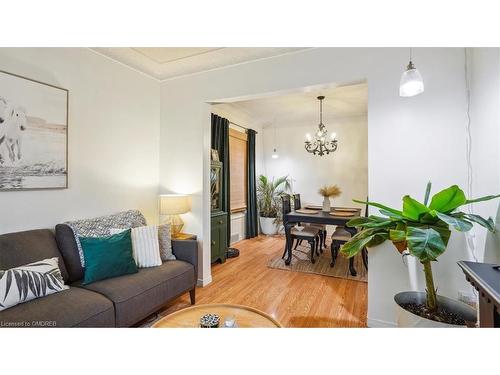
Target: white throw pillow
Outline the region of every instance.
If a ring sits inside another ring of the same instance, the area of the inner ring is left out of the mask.
[[[139,268],[144,268],[158,266],[162,264],[159,247],[158,226],[142,226],[144,227],[131,228],[131,235],[133,254],[134,260]],[[127,229],[111,229],[109,234],[117,234]]]
[[[69,289],[64,283],[58,264],[59,259],[55,257],[6,270],[0,270],[0,311],[7,309],[21,303]]]
[[[173,254],[171,240],[171,228],[170,224],[163,224],[158,227],[160,254],[162,261],[176,260],[176,258]]]

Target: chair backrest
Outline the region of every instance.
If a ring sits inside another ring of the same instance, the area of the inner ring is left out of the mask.
[[[282,204],[282,211],[283,217],[287,214],[291,212],[291,203],[290,196],[291,195],[285,194],[281,196]]]
[[[301,201],[300,194],[295,194],[293,195],[294,199],[294,209],[296,210],[301,209]]]

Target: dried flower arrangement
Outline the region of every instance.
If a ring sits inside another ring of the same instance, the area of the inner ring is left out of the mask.
[[[337,197],[341,195],[341,191],[339,187],[336,185],[330,185],[328,186],[326,185],[321,188],[320,188],[318,192],[321,196],[329,198],[333,198]]]

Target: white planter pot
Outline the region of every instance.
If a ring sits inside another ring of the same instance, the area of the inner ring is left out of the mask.
[[[275,223],[275,218],[272,218],[260,217],[260,224],[262,233],[266,235],[273,235],[277,234],[278,230],[278,226]]]
[[[397,323],[398,327],[413,328],[465,328],[466,326],[453,325],[439,322],[427,319],[414,314],[401,307],[400,304],[412,303],[419,304],[425,303],[426,299],[426,292],[417,292],[409,291],[396,294],[394,298],[397,307]],[[475,309],[461,302],[442,296],[437,295],[438,305],[445,307],[449,311],[451,311],[462,317],[469,325],[473,326],[477,320],[477,314]]]
[[[323,205],[322,211],[326,212],[330,212],[331,208],[331,203],[329,197],[325,197],[324,196]]]

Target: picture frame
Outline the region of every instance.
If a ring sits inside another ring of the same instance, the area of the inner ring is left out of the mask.
[[[0,191],[38,190],[53,189],[68,189],[68,142],[69,90],[50,84],[16,74],[0,70]]]
[[[220,161],[219,158],[218,150],[214,149],[211,149],[211,160],[214,161]]]

